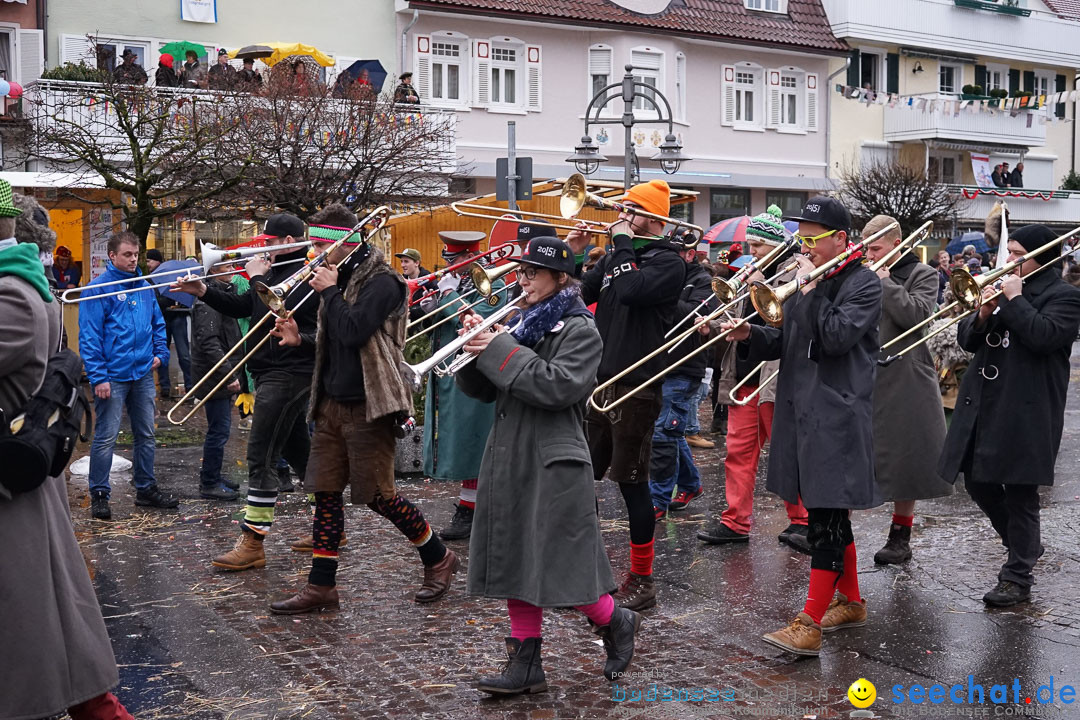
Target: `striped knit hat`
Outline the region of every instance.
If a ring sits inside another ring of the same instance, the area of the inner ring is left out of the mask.
[[[745,231],[747,239],[762,242],[769,245],[774,246],[784,243],[789,234],[787,230],[782,223],[783,211],[776,205],[770,205],[767,211],[752,218]]]

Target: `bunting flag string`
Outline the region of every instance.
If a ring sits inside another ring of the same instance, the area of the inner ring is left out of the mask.
[[[958,117],[962,112],[995,114],[1006,111],[1010,117],[1018,117],[1022,111],[1027,114],[1027,127],[1032,127],[1037,116],[1039,124],[1051,122],[1071,122],[1071,118],[1062,118],[1057,116],[1055,109],[1059,104],[1076,103],[1078,90],[1057,92],[1045,95],[1004,98],[972,98],[940,99],[896,94],[837,84],[834,91],[846,98],[870,105],[885,105],[891,108],[902,107],[920,112],[938,113]]]
[[[965,199],[974,199],[981,195],[991,195],[999,197],[1010,197],[1032,199],[1040,199],[1044,201],[1049,201],[1054,198],[1055,193],[1051,191],[1034,191],[1028,192],[1021,190],[1014,190],[972,189],[964,188],[960,191]]]

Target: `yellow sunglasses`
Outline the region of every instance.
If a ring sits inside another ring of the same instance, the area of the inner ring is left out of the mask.
[[[818,240],[825,238],[838,232],[839,231],[834,229],[815,236],[802,236],[797,233],[793,236],[803,245],[804,245],[809,249],[814,249]]]

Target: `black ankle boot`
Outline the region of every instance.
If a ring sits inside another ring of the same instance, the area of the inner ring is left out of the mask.
[[[641,614],[616,605],[608,625],[600,626],[591,623],[594,631],[601,638],[607,654],[607,659],[604,669],[604,675],[610,681],[615,681],[630,665],[634,652],[636,633],[643,619]]]
[[[544,692],[548,689],[541,662],[541,638],[528,638],[523,641],[510,637],[505,638],[508,660],[500,675],[483,677],[477,685],[478,690],[495,695],[513,695]]]
[[[912,554],[910,548],[911,527],[892,524],[887,541],[884,547],[875,554],[874,558],[875,564],[900,564],[910,560]]]

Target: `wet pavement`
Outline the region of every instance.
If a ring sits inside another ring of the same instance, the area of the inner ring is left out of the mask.
[[[947,498],[919,503],[912,541],[914,559],[901,567],[875,567],[871,556],[884,543],[892,507],[854,513],[861,588],[870,612],[867,626],[826,635],[820,659],[798,659],[762,643],[760,636],[785,624],[803,607],[810,559],[778,544],[776,535],[787,525],[782,503],[758,485],[752,541],[742,546],[704,546],[694,536],[712,512],[723,510],[722,440],[714,450],[695,450],[707,492],[682,513],[672,513],[657,526],[655,573],[660,601],[642,626],[630,677],[611,685],[601,675],[604,653],[580,612],[546,612],[543,655],[550,692],[493,702],[471,688],[478,675],[499,671],[509,624],[502,602],[465,597],[463,571],[445,599],[428,606],[411,601],[423,574],[416,552],[390,524],[364,507],[345,507],[349,546],[342,550],[339,573],[341,611],[287,618],[269,614],[267,604],[304,583],[310,558],[290,551],[289,542],[310,532],[310,514],[303,494],[281,496],[264,569],[230,574],[210,568],[209,559],[235,542],[242,504],[198,500],[199,446],[158,448],[156,470],[161,486],[182,496],[179,512],[136,510],[126,476],[114,476],[113,522],[90,521],[84,477],[70,480],[74,519],[120,664],[119,696],[137,718],[589,718],[851,717],[847,688],[863,677],[877,686],[876,717],[1080,717],[1077,705],[1062,704],[1062,687],[1080,685],[1080,359],[1076,356],[1055,487],[1042,489],[1043,556],[1031,602],[1014,609],[986,610],[980,598],[994,583],[1005,553],[989,524],[962,490]],[[612,482],[598,484],[602,525],[613,568],[620,577],[629,566],[625,508]],[[450,520],[457,487],[406,479],[399,491],[418,505],[436,529]],[[944,703],[896,704],[894,685],[904,691],[944,684]],[[231,473],[242,481],[245,433],[235,429],[225,458]],[[969,684],[983,686],[987,704],[955,705],[947,693],[958,682],[957,696],[966,701]],[[1034,693],[1052,679],[1057,705],[1040,704]],[[990,705],[994,684],[1008,685],[1008,705]],[[448,545],[467,560],[466,543]]]

